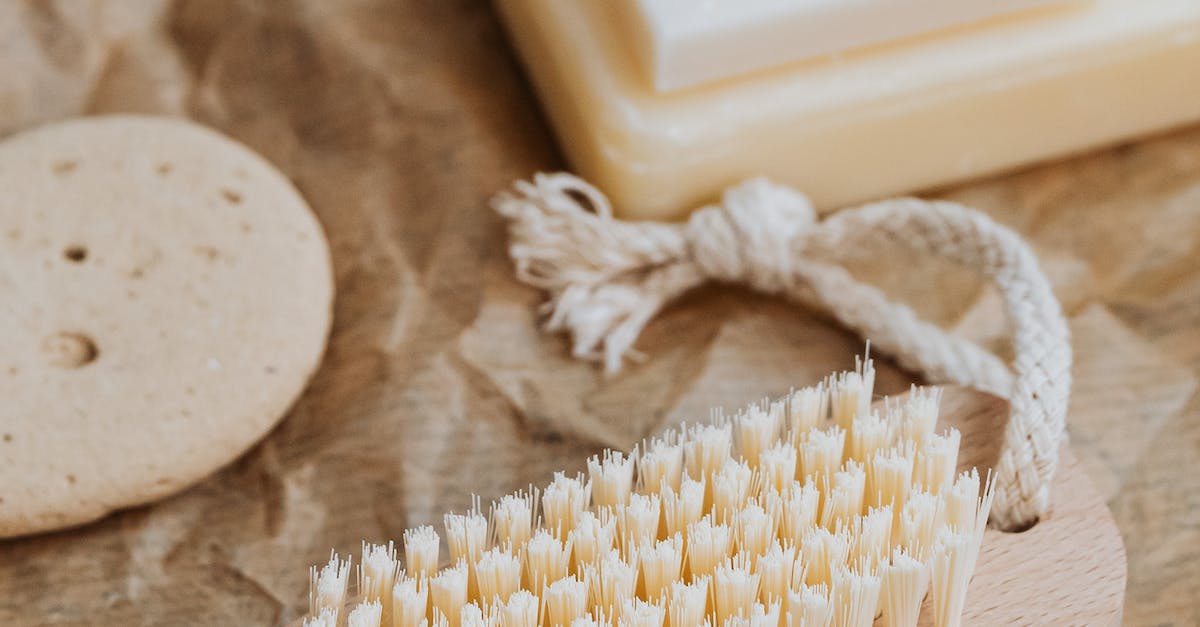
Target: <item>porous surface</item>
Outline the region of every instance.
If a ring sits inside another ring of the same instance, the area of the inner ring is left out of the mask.
[[[328,249],[318,222],[292,184],[254,152],[199,125],[164,118],[111,116],[77,119],[18,134],[0,145],[0,379],[0,536],[12,536],[84,523],[114,510],[151,501],[182,489],[234,459],[265,434],[288,409],[320,361],[331,320],[332,278]]]

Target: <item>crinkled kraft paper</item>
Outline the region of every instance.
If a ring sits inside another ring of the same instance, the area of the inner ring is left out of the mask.
[[[75,114],[135,111],[190,117],[253,146],[292,178],[317,212],[331,240],[338,288],[335,325],[325,361],[304,395],[267,439],[234,464],[180,495],[73,530],[0,543],[0,625],[279,625],[296,617],[307,605],[307,567],[327,558],[329,550],[356,551],[361,540],[398,539],[406,526],[439,522],[442,512],[548,479],[554,469],[581,469],[586,455],[604,446],[628,446],[666,423],[707,417],[710,407],[738,407],[849,366],[864,343],[816,313],[740,289],[712,286],[686,296],[651,324],[637,346],[649,359],[608,380],[592,365],[570,359],[566,339],[538,331],[540,294],[516,282],[505,254],[504,226],[486,207],[486,198],[519,177],[563,166],[540,112],[487,2],[442,0],[113,2],[14,0],[0,3],[0,135]],[[1192,128],[939,193],[982,209],[1030,237],[1070,316],[1078,365],[1069,425],[1073,446],[1117,514],[1129,551],[1128,624],[1197,624],[1200,559],[1200,479],[1189,468],[1200,452],[1200,129]],[[996,295],[959,270],[879,249],[863,252],[854,270],[929,317],[1004,353],[1004,326]],[[913,376],[884,363],[878,381],[881,394],[905,389]]]

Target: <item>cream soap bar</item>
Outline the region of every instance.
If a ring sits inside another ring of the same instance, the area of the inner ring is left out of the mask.
[[[624,15],[633,38],[640,68],[659,91],[678,89],[815,56],[898,39],[1048,4],[1050,0],[612,0],[626,5]]]
[[[626,218],[670,218],[715,197],[720,189],[748,177],[763,175],[805,191],[823,209],[923,189],[1078,151],[1200,119],[1200,0],[1097,0],[1043,8],[933,34],[806,61],[670,93],[657,92],[638,69],[625,17],[606,0],[495,0],[574,170],[602,187]]]

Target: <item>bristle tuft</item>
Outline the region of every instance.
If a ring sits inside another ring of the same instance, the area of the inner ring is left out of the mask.
[[[438,570],[440,538],[432,526],[417,527],[403,532],[403,569],[393,544],[363,544],[353,600],[347,591],[351,562],[332,555],[328,563],[311,571],[310,612],[303,627],[869,627],[881,614],[891,627],[915,626],[928,590],[937,627],[958,627],[995,492],[995,480],[974,470],[956,472],[961,436],[954,428],[935,434],[940,390],[914,387],[907,400],[871,406],[875,374],[871,361],[859,361],[855,371],[832,376],[815,386],[794,391],[783,401],[757,403],[728,419],[715,412],[712,424],[693,425],[649,439],[629,454],[608,450],[587,460],[587,474],[556,473],[544,490],[530,488],[498,498],[484,516],[477,496],[468,512],[443,517],[450,566]]]
[[[831,597],[834,606],[833,625],[849,627],[871,627],[875,617],[880,595],[881,579],[878,575],[860,573],[849,569],[838,569],[832,575]]]
[[[588,460],[588,469],[592,490],[593,503],[598,508],[607,508],[614,509],[626,504],[633,489],[634,473],[634,456],[607,449],[602,455],[594,456]]]
[[[824,584],[812,586],[802,584],[794,591],[789,594],[788,603],[788,611],[789,627],[830,627],[833,619],[833,606],[828,586]]]
[[[407,575],[415,577],[432,577],[437,571],[440,547],[440,539],[435,529],[431,526],[426,525],[406,530],[403,535]]]
[[[347,617],[347,627],[380,627],[381,623],[382,604],[378,601],[363,601],[356,606]]]
[[[459,561],[455,565],[442,570],[429,581],[431,605],[436,612],[440,612],[445,618],[450,627],[459,627],[462,607],[468,602],[469,583],[468,568],[466,561]]]
[[[816,428],[823,424],[828,414],[829,395],[825,382],[821,382],[814,386],[793,391],[788,398],[787,403],[788,430],[796,434],[800,434]]]
[[[921,605],[929,586],[929,567],[901,547],[896,547],[890,562],[881,566],[881,587],[880,604],[889,627],[917,627]]]
[[[547,624],[553,627],[569,627],[576,619],[584,617],[587,613],[588,599],[588,588],[585,582],[574,575],[572,575],[549,584],[544,591]]]
[[[317,615],[327,609],[333,611],[335,623],[347,600],[346,595],[350,569],[350,562],[340,560],[337,555],[333,552],[328,563],[318,571],[315,567],[310,570],[310,614]]]
[[[674,490],[678,490],[683,476],[683,446],[678,441],[677,432],[672,431],[665,436],[653,439],[645,447],[645,451],[638,459],[638,479],[639,491],[645,494],[659,491],[664,482]]]

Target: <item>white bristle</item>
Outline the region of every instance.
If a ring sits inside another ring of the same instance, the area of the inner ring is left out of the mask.
[[[752,502],[733,514],[730,524],[734,528],[737,551],[753,561],[758,556],[766,552],[776,538],[776,520],[762,507],[757,503]]]
[[[478,588],[478,598],[487,605],[497,600],[507,599],[520,588],[522,567],[521,560],[506,548],[496,547],[483,553],[475,565],[475,572]]]
[[[625,599],[623,608],[617,623],[617,627],[664,627],[666,615],[666,610],[661,602],[652,602],[639,599]]]
[[[931,602],[934,612],[934,626],[939,627],[959,627],[962,623],[961,618],[971,574],[974,568],[976,556],[972,532],[960,532],[949,529],[940,529],[932,547],[930,562],[931,572]]]
[[[705,479],[693,480],[687,476],[683,476],[678,490],[674,490],[668,485],[664,485],[660,494],[662,504],[665,530],[668,536],[680,533],[684,533],[689,525],[700,520],[704,512],[705,488]]]
[[[917,627],[921,605],[929,586],[929,567],[901,547],[896,547],[889,563],[883,564],[880,569],[881,584],[880,603],[888,627]]]
[[[392,627],[419,627],[425,621],[428,610],[429,587],[426,578],[417,579],[400,574],[391,591],[392,601]]]
[[[556,627],[568,627],[575,619],[583,617],[587,614],[588,602],[588,588],[585,582],[572,575],[558,580],[546,587],[543,593],[546,611],[546,619],[549,626]]]
[[[863,510],[866,477],[862,464],[854,461],[846,461],[843,469],[833,473],[832,479],[826,478],[825,498],[821,508],[819,524],[829,529],[833,529],[840,523],[847,523]]]
[[[903,436],[904,426],[904,419],[903,406],[899,403],[894,401],[890,398],[885,398],[883,402],[882,419],[887,430],[887,438],[886,447],[895,447],[910,441]]]
[[[566,577],[570,569],[571,543],[569,539],[565,544],[552,534],[544,529],[538,529],[528,543],[525,550],[526,567],[526,580],[533,590],[538,590],[552,582]]]
[[[800,474],[799,479],[811,478],[819,483],[821,478],[829,475],[836,471],[841,464],[845,443],[846,432],[841,428],[834,425],[825,429],[817,429],[808,431],[801,434],[798,439],[797,446],[799,456]]]
[[[890,504],[896,512],[901,511],[906,501],[911,488],[915,452],[915,448],[911,442],[905,442],[898,446],[878,451],[867,460],[865,469],[866,475],[866,505],[876,507]]]
[[[894,518],[893,511],[889,505],[881,508],[872,508],[867,514],[855,518],[852,527],[852,539],[851,560],[858,564],[869,565],[875,565],[886,559],[891,547],[891,540]]]
[[[746,614],[738,614],[728,617],[724,623],[725,627],[780,627],[780,602],[776,601],[768,604],[756,602],[751,605],[750,611]]]
[[[733,532],[726,524],[714,524],[710,516],[706,516],[696,523],[688,526],[686,539],[688,568],[693,579],[712,574],[716,567],[722,563],[733,553]]]
[[[980,493],[980,479],[976,468],[961,474],[957,480],[940,495],[938,526],[961,530],[971,535],[974,547],[977,553],[982,542],[994,495],[995,486],[994,478],[990,473]]]
[[[705,623],[707,616],[707,606],[711,581],[711,576],[701,576],[686,584],[681,581],[677,581],[672,584],[667,606],[669,627],[700,627]]]
[[[794,545],[798,545],[802,538],[803,533],[815,526],[818,518],[820,493],[814,483],[809,482],[803,484],[795,483],[781,494],[781,507],[779,511],[779,527],[778,534],[781,539],[789,541]]]
[[[754,472],[746,462],[740,461],[728,460],[720,470],[712,476],[712,511],[715,519],[722,522],[727,521],[738,510],[742,508],[751,492],[754,480]]]
[[[989,471],[987,478],[984,484],[983,492],[979,499],[976,511],[976,517],[974,523],[974,541],[977,552],[981,548],[995,494],[995,476]]]
[[[642,493],[648,493],[659,490],[664,481],[674,490],[679,489],[683,474],[683,446],[677,440],[676,432],[670,432],[664,436],[651,440],[638,460],[638,482]]]
[[[476,496],[468,513],[445,515],[445,535],[452,566],[438,571],[440,538],[431,526],[404,531],[404,570],[392,544],[364,544],[358,572],[358,607],[347,607],[349,563],[332,556],[328,564],[311,572],[310,613],[303,627],[868,627],[880,615],[891,627],[915,626],[927,589],[931,591],[935,626],[959,626],[971,572],[978,560],[995,489],[991,474],[983,486],[978,471],[955,474],[961,435],[953,429],[936,436],[938,389],[914,389],[907,402],[883,401],[881,410],[870,410],[875,370],[868,360],[854,371],[831,377],[818,386],[793,392],[787,400],[757,404],[727,420],[715,414],[713,424],[686,427],[643,443],[644,453],[607,451],[588,460],[587,476],[558,473],[541,493],[531,488],[498,498],[484,517]]]
[[[762,483],[763,490],[769,488],[781,493],[789,487],[794,482],[797,470],[797,449],[789,443],[781,441],[774,444],[763,451],[758,460],[758,470]]]
[[[957,478],[940,492],[939,497],[938,526],[948,526],[963,530],[974,530],[980,495],[980,478],[976,469],[960,473]]]
[[[830,395],[831,411],[834,422],[848,432],[852,430],[854,417],[869,411],[873,390],[875,374],[872,359],[856,360],[856,371],[844,372],[830,378]]]
[[[856,416],[853,420],[849,435],[848,449],[850,458],[857,460],[868,460],[878,451],[888,446],[891,433],[890,425],[876,412],[873,411]]]
[[[914,464],[914,484],[936,495],[946,486],[952,482],[955,476],[959,448],[961,437],[959,430],[950,428],[945,435],[932,435],[926,437],[916,454]]]
[[[901,437],[919,445],[929,436],[933,434],[938,418],[941,393],[941,388],[913,387],[902,407],[903,420],[900,432]]]
[[[624,600],[635,598],[638,580],[638,569],[635,555],[633,564],[622,559],[619,553],[615,550],[608,553],[593,566],[588,567],[586,576],[588,587],[592,595],[594,605],[599,607],[605,616],[611,619],[619,619],[624,607]]]
[[[460,627],[490,627],[491,622],[489,617],[480,606],[475,603],[469,603],[464,606],[460,612]]]
[[[430,601],[433,608],[444,615],[450,627],[457,627],[461,616],[461,610],[468,600],[468,568],[465,561],[459,561],[455,565],[442,570],[429,581],[429,591]]]
[[[671,584],[681,578],[684,553],[684,545],[682,535],[676,534],[669,538],[650,545],[645,545],[639,548],[639,560],[644,584],[645,596],[649,601],[659,601],[669,592]]]
[[[491,512],[492,525],[494,530],[495,542],[499,545],[509,545],[518,549],[526,544],[532,535],[538,496],[537,490],[532,489],[528,492],[521,491],[514,494],[506,495],[493,504]]]
[[[860,573],[842,567],[833,573],[831,589],[831,598],[834,608],[833,625],[849,627],[870,627],[874,621],[880,597],[881,579],[876,575]]]
[[[318,571],[314,566],[310,571],[310,613],[316,615],[327,609],[333,610],[335,622],[346,601],[346,592],[349,579],[350,565],[350,560],[343,561],[339,559],[335,553],[331,553],[330,561]]]
[[[757,571],[760,576],[759,600],[764,603],[786,599],[791,589],[793,571],[795,564],[796,550],[794,546],[781,544],[777,542],[757,560]]]
[[[800,557],[805,569],[804,583],[808,585],[823,584],[830,585],[832,581],[832,572],[846,565],[850,547],[849,535],[844,531],[832,532],[821,527],[815,527],[804,533],[800,547]]]
[[[730,458],[733,442],[731,425],[727,422],[707,425],[695,425],[688,429],[684,449],[685,467],[690,477],[703,478],[711,482],[712,475],[721,469]]]
[[[787,429],[797,435],[819,427],[824,422],[828,412],[829,394],[824,381],[814,386],[796,390],[789,396],[787,404],[788,422]]]
[[[728,558],[714,569],[712,583],[716,624],[720,625],[733,616],[749,616],[751,609],[757,598],[760,575],[754,572],[748,559]]]
[[[598,508],[614,508],[626,504],[633,489],[634,471],[634,459],[632,455],[627,456],[620,452],[606,449],[603,454],[591,457],[588,461],[588,469],[592,492],[593,503]]]
[[[488,521],[479,511],[474,509],[465,514],[448,514],[444,516],[444,524],[451,561],[456,562],[462,559],[473,564],[486,547],[488,538]],[[448,618],[454,618],[447,614]]]
[[[766,411],[771,415],[777,426],[776,439],[783,436],[787,430],[788,418],[788,402],[786,398],[782,398],[772,401],[766,405]]]
[[[735,431],[738,451],[741,457],[752,466],[757,466],[762,453],[779,439],[780,431],[780,416],[759,406],[751,406],[734,417],[732,421]]]
[[[924,491],[913,491],[910,495],[901,513],[899,520],[899,544],[907,548],[910,553],[919,559],[924,559],[927,551],[931,546],[936,528],[936,523],[938,504],[938,497]]]
[[[347,618],[347,627],[380,627],[381,623],[382,604],[378,601],[363,601],[358,604],[350,613]]]
[[[337,622],[338,611],[328,607],[321,610],[317,613],[304,619],[301,627],[338,627]]]
[[[614,627],[619,624],[619,617],[612,616],[599,607],[594,607],[590,613],[584,617],[574,621],[572,627]]]
[[[783,599],[776,599],[768,603],[756,603],[751,618],[751,627],[778,627],[781,623],[781,611]]]
[[[649,495],[633,494],[626,505],[619,509],[617,518],[619,535],[624,551],[628,554],[644,544],[651,543],[657,539],[662,509],[660,498],[655,495]]]
[[[396,552],[392,541],[385,544],[370,544],[363,542],[359,570],[358,590],[361,599],[365,601],[378,601],[381,606],[381,620],[390,623],[392,619],[392,590],[399,565],[396,559]]]
[[[833,616],[833,609],[828,586],[824,584],[812,586],[802,584],[788,596],[788,627],[831,627]]]
[[[574,573],[583,573],[584,566],[593,564],[614,548],[616,535],[616,519],[603,509],[598,512],[584,511],[579,517],[574,528],[569,535],[573,550]]]
[[[507,601],[499,611],[499,627],[538,627],[539,623],[541,602],[539,598],[528,590],[520,590],[509,597]]]
[[[437,572],[440,547],[440,539],[435,529],[431,526],[426,525],[406,530],[403,535],[407,575],[415,577],[432,577]]]
[[[560,538],[564,538],[573,528],[575,519],[584,511],[590,498],[591,487],[589,482],[585,482],[582,476],[569,477],[564,473],[558,472],[542,494],[542,506],[544,517],[544,527],[552,531]]]

